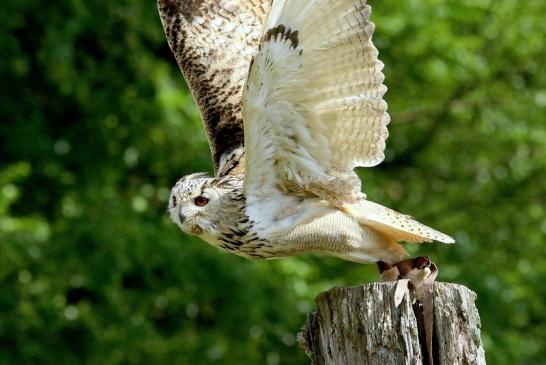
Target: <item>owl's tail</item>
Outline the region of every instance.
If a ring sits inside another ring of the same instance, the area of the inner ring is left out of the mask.
[[[416,221],[409,216],[400,213],[376,203],[366,200],[364,200],[357,204],[348,204],[342,207],[345,211],[357,219],[359,223],[368,227],[392,239],[397,242],[403,241],[415,243],[437,241],[449,244],[456,243],[453,238]]]

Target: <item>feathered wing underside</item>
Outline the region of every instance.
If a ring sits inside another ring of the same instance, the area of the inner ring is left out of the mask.
[[[286,1],[280,0],[273,3],[259,51],[252,64],[243,101],[243,115],[245,122],[246,165],[245,188],[249,194],[260,194],[264,186],[274,187],[293,194],[315,194],[338,205],[360,199],[360,181],[353,170],[356,166],[374,166],[383,160],[389,120],[386,103],[382,98],[387,89],[383,84],[382,63],[377,59],[378,53],[371,40],[374,26],[369,19],[371,9],[363,0],[336,0]]]
[[[353,170],[358,166],[375,166],[384,160],[385,141],[388,136],[387,125],[390,120],[383,96],[387,89],[383,84],[382,64],[378,59],[378,52],[371,41],[375,25],[369,21],[371,10],[364,0],[275,0],[266,24],[259,51],[252,63],[243,98],[243,114],[245,134],[245,193],[247,200],[247,210],[252,217],[271,220],[279,228],[284,218],[293,216],[307,204],[301,196],[312,195],[327,201],[350,214],[361,224],[368,226],[393,242],[400,241],[418,242],[435,240],[451,243],[453,239],[404,215],[364,199],[360,191],[360,180]],[[286,218],[287,226],[294,223]]]
[[[270,0],[158,0],[158,7],[169,45],[199,106],[207,132],[217,175],[225,174],[231,168],[230,164],[241,156],[244,138],[241,111],[242,89],[248,74],[248,68],[252,57],[256,54],[266,16],[270,6]]]

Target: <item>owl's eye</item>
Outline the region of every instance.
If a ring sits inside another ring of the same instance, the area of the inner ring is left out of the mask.
[[[194,204],[199,207],[202,207],[208,204],[209,200],[209,199],[203,196],[199,196],[194,199]]]

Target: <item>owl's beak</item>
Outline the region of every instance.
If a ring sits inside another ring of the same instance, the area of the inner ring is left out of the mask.
[[[179,215],[179,216],[181,224],[183,224],[185,222],[186,218],[186,217],[181,211]]]

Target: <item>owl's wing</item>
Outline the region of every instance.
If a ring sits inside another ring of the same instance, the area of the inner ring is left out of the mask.
[[[393,241],[419,242],[435,240],[452,244],[453,239],[404,215],[372,202],[364,200],[360,190],[360,180],[353,170],[357,166],[375,166],[384,160],[385,141],[388,136],[387,125],[390,120],[383,96],[387,90],[383,84],[382,63],[378,59],[378,52],[371,41],[375,25],[369,20],[371,9],[363,0],[275,0],[272,6],[258,52],[251,65],[243,99],[243,114],[245,138],[245,170],[244,185],[248,214],[257,222],[265,221],[260,229],[276,229],[284,224],[291,225],[309,201],[300,197],[311,195],[325,200],[347,212],[358,221]]]
[[[269,189],[277,189],[287,194],[312,194],[340,205],[360,199],[360,180],[353,170],[357,166],[375,166],[384,160],[385,141],[388,136],[387,125],[390,120],[383,96],[387,90],[383,83],[382,62],[378,60],[378,52],[372,42],[374,24],[369,20],[371,9],[364,1],[354,0],[279,0],[274,2],[267,21],[259,52],[253,60],[243,99],[243,115],[245,135],[245,195],[250,196],[267,196]]]
[[[158,7],[169,45],[199,106],[208,136],[217,176],[228,172],[238,160],[242,152],[244,138],[241,111],[242,90],[246,79],[251,58],[256,54],[270,0],[158,0]]]

